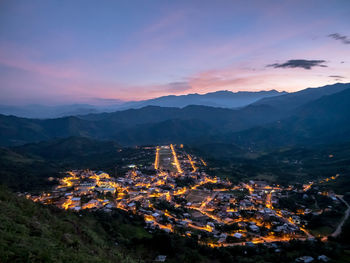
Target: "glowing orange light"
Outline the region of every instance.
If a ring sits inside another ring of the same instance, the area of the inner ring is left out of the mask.
[[[175,165],[179,173],[183,173],[183,171],[182,170],[176,154],[175,150],[173,145],[172,144],[170,145],[172,153],[174,159]]]

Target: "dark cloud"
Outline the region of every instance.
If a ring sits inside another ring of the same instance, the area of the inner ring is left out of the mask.
[[[328,77],[340,79],[342,78],[346,78],[345,77],[338,75],[331,75]]]
[[[330,75],[329,77],[334,79],[336,81],[342,81],[346,78],[344,76],[336,75]]]
[[[268,65],[267,66],[267,67],[282,68],[299,68],[310,69],[313,67],[319,66],[320,67],[326,67],[328,66],[322,64],[326,61],[322,60],[311,60],[297,59],[295,60],[288,60],[287,62],[283,63],[276,63]]]
[[[327,36],[330,37],[336,40],[338,40],[342,42],[344,44],[350,44],[350,38],[346,37],[348,36],[343,36],[337,33],[334,33]]]

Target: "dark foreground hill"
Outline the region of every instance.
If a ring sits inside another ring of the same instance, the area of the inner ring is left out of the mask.
[[[135,221],[133,226],[127,218],[115,212],[113,215],[85,214],[81,216],[52,207],[44,207],[22,197],[18,197],[1,187],[0,188],[0,218],[1,222],[0,231],[0,262],[131,262],[138,262],[136,254],[123,248],[123,243],[118,248],[115,243],[120,240],[131,240],[133,237],[138,238],[149,237],[148,233],[143,230],[140,222]]]

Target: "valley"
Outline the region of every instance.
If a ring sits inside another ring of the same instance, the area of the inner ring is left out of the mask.
[[[100,210],[109,214],[114,208],[127,212],[130,216],[135,215],[141,216],[145,222],[145,229],[151,233],[158,230],[186,237],[194,237],[200,244],[212,247],[224,247],[242,245],[264,244],[321,238],[327,241],[327,236],[316,231],[312,225],[315,220],[319,217],[336,213],[334,220],[334,229],[330,229],[333,237],[338,236],[340,232],[338,224],[341,226],[346,219],[341,220],[344,215],[349,215],[348,203],[330,189],[320,188],[323,184],[338,180],[339,174],[326,178],[302,184],[282,185],[261,180],[251,180],[234,184],[228,180],[207,174],[207,163],[201,158],[187,153],[182,145],[171,145],[151,147],[140,147],[139,151],[146,152],[154,156],[153,162],[149,161],[141,165],[137,163],[130,163],[126,166],[130,169],[125,174],[114,177],[102,171],[80,170],[74,170],[67,172],[65,177],[55,179],[59,184],[49,191],[37,195],[25,194],[28,199],[48,205],[53,205],[66,210],[72,210],[78,213],[82,210]],[[293,206],[289,205],[290,200],[296,200]]]

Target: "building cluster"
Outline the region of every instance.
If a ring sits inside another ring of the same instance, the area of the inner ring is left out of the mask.
[[[51,191],[47,193],[43,193],[38,196],[26,195],[34,201],[42,202],[41,203],[54,205],[60,208],[78,211],[82,209],[104,209],[105,211],[109,211],[116,206],[115,205],[113,196],[116,192],[117,186],[115,179],[110,177],[107,173],[101,171],[97,172],[88,170],[75,170],[67,172],[65,177],[59,180],[59,184]]]
[[[187,154],[181,147],[176,150],[174,145],[155,147],[155,160],[152,166],[154,173],[150,174],[137,169],[137,165],[132,165],[130,170],[122,177],[113,178],[106,173],[87,170],[77,170],[67,172],[67,176],[59,180],[59,184],[50,193],[44,193],[39,196],[29,196],[32,200],[54,205],[64,209],[79,211],[83,209],[101,209],[109,213],[114,208],[142,216],[145,221],[145,228],[151,231],[161,229],[167,232],[173,232],[186,236],[195,236],[200,242],[213,246],[225,246],[241,244],[287,241],[291,239],[303,239],[313,237],[305,228],[305,224],[300,215],[305,213],[306,209],[300,209],[298,213],[293,213],[289,210],[276,208],[279,199],[285,197],[290,191],[299,191],[306,192],[312,187],[311,183],[298,190],[290,186],[286,188],[278,185],[269,185],[264,181],[251,181],[234,185],[229,181],[210,176],[205,172],[206,164],[202,159]]]

